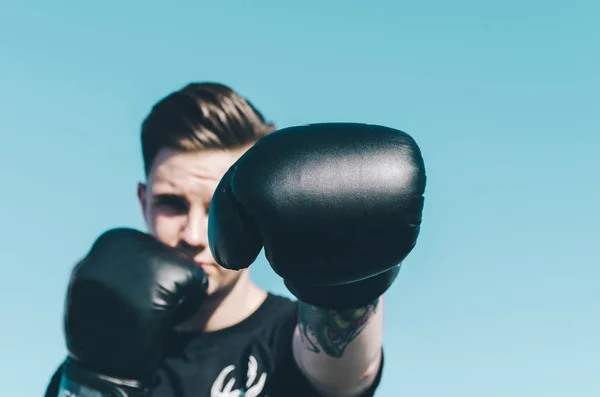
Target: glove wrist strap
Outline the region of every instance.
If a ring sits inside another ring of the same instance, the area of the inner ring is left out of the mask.
[[[64,373],[60,387],[60,396],[77,397],[148,397],[152,391],[152,388],[143,386],[139,381],[113,377],[88,370],[79,365],[73,359],[67,359],[64,366]]]

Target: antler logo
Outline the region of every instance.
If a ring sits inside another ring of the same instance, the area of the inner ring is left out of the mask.
[[[222,370],[217,377],[211,389],[211,397],[258,397],[263,390],[266,382],[267,374],[263,372],[259,377],[258,374],[258,363],[255,357],[251,355],[249,358],[247,376],[245,386],[245,390],[239,389],[233,389],[236,383],[236,378],[232,377],[226,382],[229,374],[235,369],[235,365],[229,365]]]

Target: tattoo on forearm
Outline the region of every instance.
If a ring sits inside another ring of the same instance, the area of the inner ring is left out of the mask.
[[[298,323],[301,339],[306,348],[315,353],[319,353],[323,352],[329,356],[338,358],[342,357],[345,349],[362,331],[369,323],[376,312],[379,304],[379,298],[373,302],[360,308],[341,311],[321,309],[307,304],[301,303],[299,313],[299,319]]]

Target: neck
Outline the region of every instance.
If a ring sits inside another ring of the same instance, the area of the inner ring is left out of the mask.
[[[267,297],[267,293],[250,280],[248,272],[244,272],[233,286],[228,290],[218,292],[208,297],[207,300],[200,310],[191,318],[183,324],[178,327],[179,330],[190,332],[209,332],[216,331],[236,325],[247,318],[258,309]]]

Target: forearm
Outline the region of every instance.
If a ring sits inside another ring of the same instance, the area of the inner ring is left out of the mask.
[[[293,346],[295,359],[305,375],[325,396],[351,396],[358,395],[370,386],[376,377],[380,365],[383,336],[383,297],[376,301],[357,309],[342,311],[325,310],[301,303],[298,322],[295,332]]]

